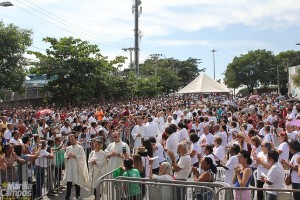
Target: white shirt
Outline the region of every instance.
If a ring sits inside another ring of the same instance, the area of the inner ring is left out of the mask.
[[[50,153],[45,150],[47,149],[42,149],[40,152],[39,156],[35,161],[35,165],[42,167],[47,167],[47,160],[46,156],[50,155]]]
[[[272,166],[269,170],[267,176],[267,180],[274,184],[270,185],[266,184],[268,183],[264,183],[264,188],[273,189],[281,189],[285,188],[285,177],[284,170],[281,164],[282,163],[277,162],[276,163],[272,165]],[[275,191],[266,191],[271,194],[277,195],[277,192]]]
[[[22,140],[21,139],[15,140],[13,137],[9,142],[10,144],[19,145],[23,144]]]
[[[289,158],[289,148],[287,142],[285,142],[281,143],[278,147],[278,150],[281,150],[282,152],[279,156],[279,160],[286,160],[286,162]]]
[[[62,135],[63,132],[67,135],[71,133],[71,129],[69,126],[68,128],[65,126],[63,126],[60,132]]]
[[[296,140],[297,132],[295,131],[293,131],[289,133],[287,131],[288,141],[291,142],[292,140]]]
[[[184,154],[186,155],[181,156],[177,165],[181,168],[178,172],[174,172],[174,175],[177,180],[180,179],[187,180],[189,175],[191,171],[191,158],[189,154]]]
[[[8,129],[7,129],[4,134],[5,139],[7,140],[11,140],[12,138],[12,131],[11,131]]]
[[[166,149],[172,151],[174,154],[176,158],[177,155],[177,147],[179,143],[179,140],[177,136],[175,135],[177,134],[172,133],[174,134],[171,134],[168,138],[166,142]]]
[[[157,150],[153,151],[153,157],[158,157],[158,158],[153,160],[152,168],[155,169],[160,167],[160,164],[158,164],[164,161],[165,161],[164,155],[163,154],[164,150],[162,145],[159,143],[157,143],[156,145],[156,149]]]
[[[185,139],[187,141],[189,141],[189,136],[187,131],[186,128],[181,129],[178,133],[179,137],[179,142],[183,141]]]
[[[221,133],[222,135],[222,144],[220,144],[224,147],[228,146],[227,135],[226,131],[225,131]]]
[[[220,147],[215,147],[213,148],[213,152],[214,156],[215,156],[221,161],[223,161],[225,157],[225,153],[224,148],[223,146],[218,146]]]
[[[205,137],[206,141],[206,144],[209,145],[213,145],[214,143],[214,136],[210,133],[206,134],[208,135],[203,134],[200,139],[203,138],[204,139]]]
[[[274,145],[274,138],[272,134],[270,133],[269,133],[265,135],[263,141],[269,143],[273,143]]]
[[[145,126],[143,125],[139,126],[141,125],[136,125],[133,129],[131,133],[132,136],[134,140],[134,148],[136,149],[141,146],[141,139],[142,135],[146,134],[145,133]],[[138,132],[139,134],[140,132],[141,136],[137,137]]]
[[[197,152],[191,159],[191,161],[192,165],[198,162],[198,159],[197,154],[201,154],[201,148],[199,143],[197,142],[195,143],[193,143],[191,149],[193,150],[191,151],[196,151]]]
[[[91,115],[88,119],[88,123],[91,124],[92,122],[96,122],[96,119],[92,116]]]
[[[202,137],[200,136],[204,134],[203,129],[204,131],[204,122],[200,122],[202,123],[199,123],[198,128],[199,130],[198,137]]]
[[[239,163],[238,164],[238,159],[236,155],[232,156],[231,156],[227,162],[225,166],[229,169],[227,170],[225,170],[225,177],[224,182],[228,183],[231,187],[234,187],[234,184],[232,182],[232,177],[233,177],[235,172],[234,171],[234,167],[238,165]]]
[[[44,132],[43,134],[44,130],[43,132],[44,128],[41,126],[39,126],[37,130],[37,132],[39,136],[39,137],[43,138],[44,136]]]
[[[208,154],[210,155],[204,155],[203,158],[206,157],[208,157],[212,159],[214,165],[217,166],[217,164],[215,160],[215,158],[213,154]]]
[[[261,165],[258,165],[257,168],[257,177],[260,177],[262,174],[263,172],[266,176],[268,172],[268,169],[267,169]],[[258,153],[257,156],[259,159],[263,158],[263,162],[267,164],[268,163],[267,158],[267,154],[263,154],[265,153],[262,151]]]
[[[154,122],[147,122],[145,126],[145,131],[143,135],[141,136],[146,139],[147,139],[151,137],[155,137],[160,135],[160,132],[156,123]]]
[[[160,131],[163,132],[165,127],[165,123],[163,118],[161,117],[157,118],[156,117],[154,121],[156,122],[156,123]]]
[[[265,133],[265,129],[263,128],[262,127],[259,131],[259,135],[261,136],[265,136],[266,134]]]
[[[296,171],[292,170],[291,177],[291,182],[294,183],[300,183],[300,177]],[[295,154],[294,154],[290,162],[292,165],[298,165],[299,163],[297,161],[298,157],[300,157],[300,152],[299,152]]]

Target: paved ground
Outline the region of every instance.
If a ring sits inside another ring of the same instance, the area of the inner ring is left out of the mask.
[[[47,200],[63,200],[65,199],[66,189],[67,188],[63,188],[59,193],[54,196],[46,196],[42,199]],[[81,188],[81,196],[80,196],[82,200],[94,200],[95,198],[93,194],[85,188]],[[75,196],[75,188],[76,187],[72,186],[72,190],[70,199],[73,199]]]

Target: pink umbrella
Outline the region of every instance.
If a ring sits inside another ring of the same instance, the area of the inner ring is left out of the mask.
[[[252,95],[248,98],[251,99],[257,99],[262,98],[258,95]]]
[[[52,113],[53,111],[50,109],[43,109],[45,110],[38,111],[36,114],[36,118],[42,117]]]
[[[300,127],[300,121],[298,118],[297,120],[293,120],[287,123],[290,125]]]

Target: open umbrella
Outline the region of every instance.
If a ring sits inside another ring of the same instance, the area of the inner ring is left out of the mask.
[[[235,102],[228,100],[226,100],[222,102],[222,105],[226,105],[230,106],[237,107],[237,104]]]
[[[261,96],[257,95],[252,95],[248,98],[251,99],[257,99],[261,98]]]
[[[287,123],[290,125],[300,127],[300,121],[298,118],[297,120],[293,120]]]
[[[276,100],[285,100],[286,98],[286,96],[282,95],[277,97],[276,96]]]
[[[291,98],[289,99],[285,102],[290,102],[291,103],[296,102],[300,102],[300,100],[295,98]]]
[[[247,114],[252,112],[253,111],[255,110],[251,108],[245,108],[241,110],[241,113],[246,113]]]
[[[45,110],[38,111],[36,114],[36,118],[42,117],[52,113],[53,111],[50,109],[43,109]]]

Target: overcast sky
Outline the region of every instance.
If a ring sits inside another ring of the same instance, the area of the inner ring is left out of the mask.
[[[224,71],[233,58],[250,50],[263,49],[271,50],[276,54],[282,51],[291,50],[300,50],[300,46],[294,45],[300,42],[300,0],[184,0],[142,0],[142,12],[140,16],[140,29],[142,36],[140,47],[141,53],[141,62],[151,54],[155,53],[162,54],[166,57],[172,57],[182,60],[192,57],[202,59],[202,63],[198,68],[205,68],[208,75],[213,77],[213,61],[211,49],[215,49],[216,69],[216,78],[221,78]],[[47,43],[42,42],[42,38],[48,36],[57,38],[67,36],[79,37],[99,46],[103,55],[109,56],[109,58],[119,55],[129,57],[129,53],[123,52],[122,48],[133,47],[134,41],[134,17],[132,13],[133,0],[11,0],[13,7],[0,7],[0,18],[5,23],[13,23],[22,28],[33,29],[33,50],[42,51],[48,47]]]

